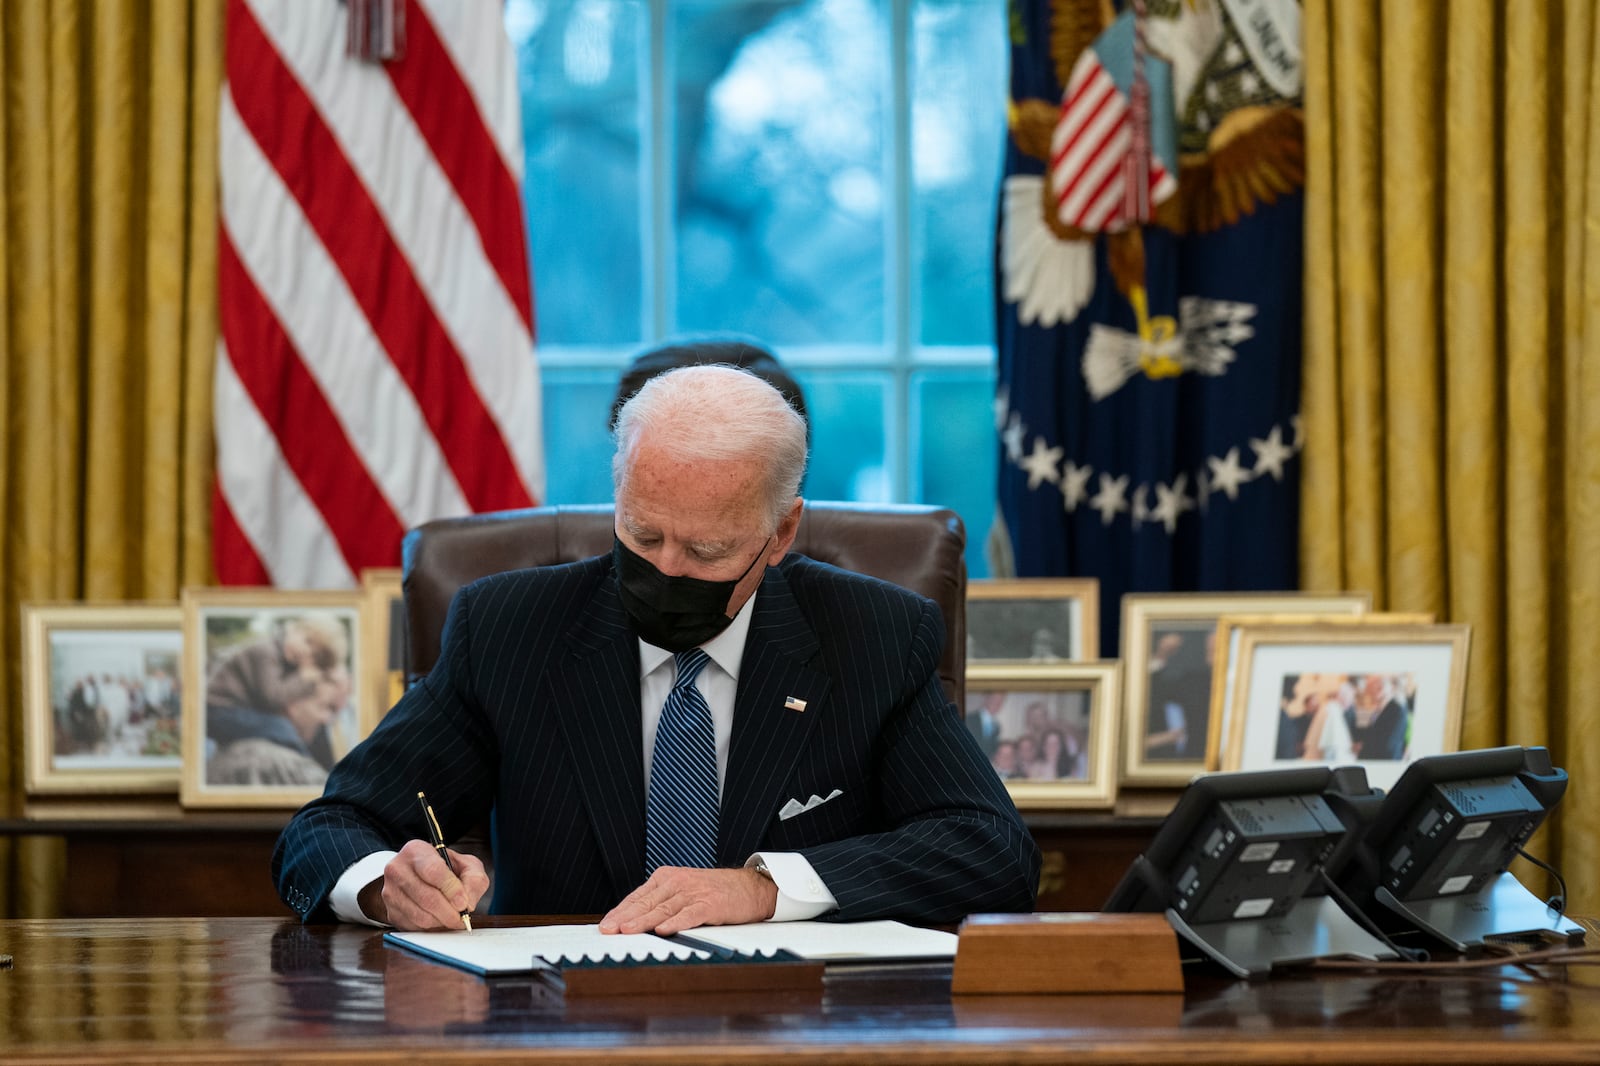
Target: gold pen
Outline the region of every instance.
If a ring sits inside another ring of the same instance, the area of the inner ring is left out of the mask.
[[[419,790],[417,795],[433,845],[443,859],[453,875],[457,873],[449,856],[447,847],[443,839],[441,828],[424,792]],[[472,932],[472,924],[469,912],[463,909],[460,913],[465,930]]]

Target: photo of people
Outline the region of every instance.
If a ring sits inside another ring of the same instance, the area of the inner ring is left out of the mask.
[[[1274,756],[1280,760],[1303,760],[1324,763],[1408,759],[1412,719],[1418,689],[1413,673],[1386,673],[1296,673],[1283,676]]]
[[[181,762],[181,699],[179,682],[182,630],[119,631],[56,629],[48,635],[51,723],[53,727],[51,767],[56,770],[133,769],[177,768]]]
[[[969,690],[966,697],[966,723],[1003,781],[1063,781],[1084,780],[1089,776],[1088,749],[1090,722],[1090,693],[1082,690],[1050,691]]]
[[[981,600],[968,603],[968,658],[974,660],[1001,659],[1056,662],[1069,660],[1073,627],[1069,605],[1044,601],[1019,601]]]
[[[1192,760],[1205,757],[1215,648],[1215,626],[1211,620],[1183,620],[1152,623],[1147,704],[1143,743],[1146,760]]]
[[[353,689],[357,611],[332,609],[295,611],[210,610],[204,614],[203,761],[206,787],[283,787],[319,790],[336,760],[358,740],[358,720]]]
[[[1179,593],[1127,593],[1122,599],[1121,657],[1128,674],[1122,728],[1129,741],[1124,746],[1121,784],[1154,787],[1183,787],[1199,772],[1220,768],[1229,734],[1235,648],[1226,633],[1236,634],[1238,621],[1262,624],[1292,617],[1306,622],[1357,617],[1370,608],[1370,596],[1356,593],[1306,594],[1295,592],[1183,592]],[[1270,710],[1276,711],[1276,688]]]
[[[1097,611],[1098,583],[1092,579],[1049,579],[980,580],[969,583],[967,593],[967,657],[969,662],[1001,661],[1045,663],[1074,662],[1097,658]],[[1086,652],[1085,641],[1093,642]]]

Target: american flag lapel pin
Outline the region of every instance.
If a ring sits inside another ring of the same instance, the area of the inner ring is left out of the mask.
[[[807,705],[807,701],[793,696],[790,696],[785,699],[784,708],[799,712],[805,712]]]

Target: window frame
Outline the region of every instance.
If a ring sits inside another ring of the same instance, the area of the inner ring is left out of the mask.
[[[791,369],[810,374],[846,372],[883,375],[886,391],[884,438],[888,499],[862,502],[916,502],[923,499],[922,410],[913,396],[919,372],[947,370],[987,372],[992,380],[996,364],[995,344],[925,345],[920,342],[919,280],[915,258],[915,188],[911,179],[914,57],[912,53],[914,6],[924,0],[873,0],[886,19],[890,54],[883,89],[888,126],[884,138],[885,213],[883,223],[885,316],[883,342],[780,346],[761,337]],[[606,372],[616,375],[636,351],[675,336],[677,297],[676,176],[673,165],[676,136],[676,42],[673,38],[673,7],[683,0],[636,0],[647,9],[648,40],[642,50],[649,68],[637,83],[648,88],[639,104],[641,172],[648,176],[640,188],[642,278],[640,338],[637,344],[602,343],[591,345],[539,342],[536,350],[547,388],[564,378]],[[1001,163],[997,144],[994,185],[998,197]],[[981,541],[986,530],[968,528],[968,542]],[[977,7],[997,0],[972,0]]]

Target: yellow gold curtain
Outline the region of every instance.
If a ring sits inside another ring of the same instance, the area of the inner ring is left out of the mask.
[[[1600,892],[1584,874],[1600,865],[1600,836],[1581,814],[1600,804],[1600,705],[1600,405],[1600,29],[1591,0],[1453,0],[1449,5],[1307,0],[1305,7],[1307,174],[1305,412],[1302,578],[1304,587],[1371,588],[1380,607],[1426,610],[1473,627],[1463,747],[1546,744],[1572,781],[1542,848],[1567,870],[1574,911],[1600,913]]]
[[[21,803],[22,719],[18,627],[20,603],[47,601],[174,600],[183,584],[209,581],[210,387],[215,345],[216,114],[222,67],[223,0],[7,1],[0,9],[0,82],[3,86],[0,195],[4,313],[0,351],[0,508],[6,516],[0,570],[0,681],[6,758],[0,761],[0,796]],[[0,841],[0,913],[47,916],[55,908],[60,863],[50,838]]]

